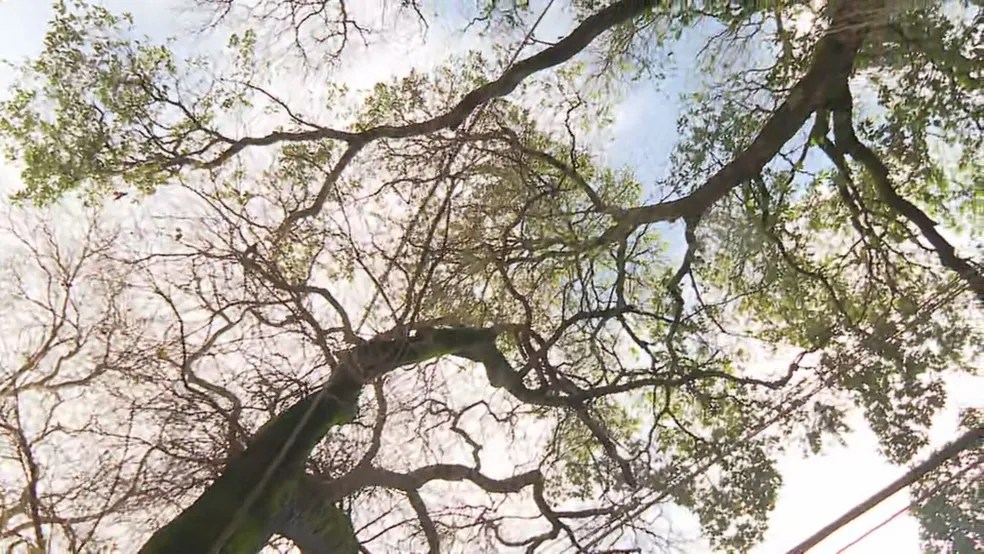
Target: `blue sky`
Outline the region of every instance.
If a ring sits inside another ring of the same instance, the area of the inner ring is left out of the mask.
[[[843,446],[833,446],[824,455],[806,458],[792,452],[781,463],[785,481],[766,542],[754,551],[761,554],[783,552],[900,475],[905,469],[885,463],[876,453],[874,435],[859,424]],[[633,87],[617,107],[608,153],[613,164],[630,166],[645,183],[668,172],[668,154],[676,139],[675,130],[678,113],[675,98],[682,88],[693,84],[683,71],[673,74],[659,88],[644,82]],[[7,0],[0,4],[0,20],[9,31],[0,36],[0,58],[16,61],[39,52],[46,23],[52,13],[49,3],[37,0]],[[111,9],[125,8],[135,15],[138,31],[159,38],[170,35],[189,36],[173,6],[181,3],[173,1],[140,0],[104,2]],[[853,554],[891,552],[899,554],[919,553],[916,523],[908,516],[899,518],[850,550]],[[908,503],[908,496],[903,491],[836,534],[813,551],[819,554],[837,552],[839,548]],[[403,72],[411,57],[406,46],[388,50],[385,55],[361,62],[361,68],[371,66],[371,71],[348,72],[360,86],[395,72]],[[952,404],[939,418],[933,433],[933,445],[938,446],[956,435],[956,406],[973,404],[973,382],[951,383]],[[412,54],[417,59],[459,50],[462,44],[449,25],[432,27],[428,47]],[[9,191],[16,187],[16,173],[0,161],[0,190]],[[569,18],[558,15],[546,21],[542,29],[545,35],[562,33]],[[0,67],[0,92],[11,82],[12,75],[7,67]],[[687,58],[688,52],[682,49],[677,57]]]

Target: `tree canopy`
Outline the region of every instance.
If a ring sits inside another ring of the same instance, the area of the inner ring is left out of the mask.
[[[132,17],[91,3],[57,1],[40,54],[20,64],[16,81],[0,102],[0,140],[21,178],[9,213],[10,261],[1,280],[7,310],[0,391],[3,468],[0,543],[32,551],[251,552],[295,548],[305,552],[409,551],[648,552],[675,546],[666,509],[691,512],[714,549],[744,552],[762,540],[782,482],[776,459],[800,448],[817,454],[846,432],[851,414],[862,413],[888,461],[907,465],[927,446],[930,423],[947,401],[944,378],[979,374],[983,293],[979,235],[984,143],[984,12],[972,1],[911,4],[886,0],[772,1],[689,4],[648,0],[351,3],[343,0],[230,0],[183,3],[187,33],[173,38],[142,36]],[[970,452],[917,490],[927,549],[968,553],[982,544]],[[420,43],[416,66],[377,78],[379,60],[414,49]],[[628,98],[664,99],[676,121],[650,120]],[[646,128],[623,137],[626,119],[640,119]],[[646,160],[627,161],[629,147]]]

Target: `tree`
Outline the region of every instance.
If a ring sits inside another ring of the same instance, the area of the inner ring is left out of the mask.
[[[285,537],[306,552],[371,550],[540,549],[550,545],[585,550],[664,547],[658,507],[671,503],[694,511],[715,547],[742,551],[761,539],[781,478],[773,462],[781,451],[804,443],[816,452],[845,429],[845,413],[861,408],[891,461],[908,462],[926,442],[926,427],[945,399],[941,378],[948,371],[970,371],[981,342],[970,323],[984,297],[980,267],[951,238],[969,219],[980,172],[979,11],[953,14],[950,4],[907,10],[886,2],[744,3],[734,8],[677,8],[656,1],[570,2],[573,28],[554,43],[536,36],[540,14],[552,4],[479,2],[471,30],[491,30],[517,43],[463,54],[429,72],[413,71],[358,95],[324,78],[357,52],[349,36],[384,37],[408,22],[428,24],[427,5],[406,1],[395,24],[341,2],[258,1],[247,5],[232,0],[213,5],[202,32],[230,40],[213,54],[182,59],[171,46],[133,37],[129,19],[96,7],[59,3],[41,55],[23,66],[23,78],[0,108],[0,130],[26,185],[16,198],[44,208],[80,196],[93,206],[114,190],[144,193],[133,240],[112,241],[111,262],[134,311],[156,316],[124,330],[129,344],[107,341],[106,349],[131,362],[68,386],[73,392],[112,391],[105,405],[127,407],[103,443],[126,442],[126,452],[107,450],[114,467],[136,467],[122,479],[96,478],[108,507],[87,518],[32,493],[5,519],[6,534],[42,550],[56,538],[78,551],[75,526],[100,524],[87,541],[111,540],[106,528],[142,518],[152,534],[143,552],[255,552]],[[634,78],[650,84],[674,69],[672,54],[694,37],[705,44],[692,62],[704,80],[682,108],[669,172],[651,184],[606,161],[598,140],[614,102]],[[54,483],[62,479],[55,458],[23,462],[25,481],[9,498],[40,487],[39,466]],[[32,443],[14,424],[10,435],[22,461],[36,459]],[[279,82],[285,66],[318,87],[298,99],[299,82]],[[27,365],[9,379],[14,391],[40,372]],[[783,370],[762,370],[765,357],[782,360]],[[49,378],[37,390],[57,397]],[[90,430],[63,432],[69,442]]]

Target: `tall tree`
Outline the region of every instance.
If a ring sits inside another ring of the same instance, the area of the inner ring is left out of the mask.
[[[915,9],[885,1],[759,2],[704,8],[645,0],[571,1],[563,15],[574,19],[561,38],[543,35],[544,17],[561,11],[554,3],[478,2],[467,31],[495,33],[497,43],[353,92],[333,77],[407,28],[427,29],[433,5],[406,1],[394,12],[337,1],[229,0],[205,5],[200,36],[223,46],[184,59],[181,40],[164,44],[133,36],[132,19],[91,5],[58,3],[41,55],[22,66],[23,76],[0,107],[0,134],[22,173],[21,210],[56,209],[75,198],[139,216],[104,248],[118,292],[143,320],[120,327],[125,341],[103,339],[104,352],[128,363],[90,362],[92,377],[60,382],[35,362],[4,375],[11,411],[26,392],[82,408],[92,393],[120,411],[99,434],[109,466],[122,468],[67,505],[48,483],[63,483],[57,458],[34,446],[37,414],[14,421],[8,434],[25,477],[4,492],[4,536],[40,549],[112,539],[112,525],[146,525],[144,552],[256,552],[285,538],[306,552],[475,548],[596,550],[666,546],[658,507],[671,503],[694,512],[714,547],[742,551],[761,540],[781,482],[775,461],[782,452],[802,444],[816,452],[845,430],[848,412],[862,410],[890,460],[904,464],[924,446],[931,417],[946,401],[942,379],[947,372],[971,372],[982,341],[970,323],[984,299],[981,267],[957,240],[968,233],[981,172],[980,10],[953,2]],[[609,161],[602,138],[620,97],[685,70],[699,73],[697,89],[682,94],[675,147],[664,155],[669,170],[649,182]],[[92,429],[85,426],[43,437],[76,442]],[[141,201],[123,207],[111,198],[132,190]],[[692,60],[674,61],[696,41]],[[117,305],[106,294],[92,305]]]

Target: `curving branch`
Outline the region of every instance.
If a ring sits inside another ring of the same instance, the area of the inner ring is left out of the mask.
[[[325,128],[299,132],[274,132],[263,137],[247,138],[233,142],[227,149],[208,162],[197,162],[188,157],[175,158],[169,165],[179,166],[192,164],[204,168],[217,167],[247,147],[269,145],[281,142],[293,142],[332,139],[344,141],[349,145],[328,173],[313,203],[307,207],[292,213],[286,218],[278,231],[279,236],[299,221],[313,216],[320,212],[328,198],[332,186],[364,147],[377,140],[407,138],[429,134],[446,129],[456,129],[480,106],[494,99],[508,95],[524,80],[532,74],[564,63],[579,53],[601,34],[613,27],[637,17],[657,4],[657,0],[621,0],[588,17],[565,38],[537,53],[514,64],[495,80],[473,90],[465,96],[449,111],[427,120],[402,126],[384,125],[371,128],[361,132],[354,132]]]
[[[935,222],[921,209],[898,193],[891,180],[889,169],[877,154],[857,138],[852,122],[853,100],[848,82],[844,80],[837,89],[837,95],[832,112],[836,145],[840,149],[862,164],[874,181],[877,192],[884,202],[895,212],[917,227],[923,236],[933,247],[942,265],[953,271],[965,281],[976,296],[980,304],[984,306],[984,276],[975,264],[957,255],[955,248],[937,231]]]
[[[543,474],[538,470],[529,471],[501,479],[488,477],[475,468],[457,464],[433,464],[405,473],[370,466],[358,468],[336,479],[326,480],[310,475],[304,475],[303,485],[295,496],[305,504],[316,498],[321,505],[332,505],[340,499],[370,487],[381,487],[404,492],[420,519],[431,552],[439,552],[440,543],[435,524],[428,514],[419,493],[420,488],[433,481],[459,482],[467,480],[487,493],[500,494],[518,493],[526,489],[531,489],[534,500],[542,515],[551,525],[551,530],[514,543],[532,548],[556,536],[562,531],[566,533],[574,545],[578,544],[573,532],[563,520],[581,519],[611,514],[620,509],[616,507],[607,507],[568,511],[555,510],[550,506],[545,497]],[[305,546],[298,544],[305,552],[329,552],[331,542],[307,542]],[[280,525],[278,533],[292,538],[300,531]],[[325,534],[324,541],[332,541],[336,539]],[[514,542],[500,538],[505,545]]]
[[[373,466],[359,468],[328,482],[311,477],[306,487],[327,498],[341,499],[367,487],[383,487],[403,491],[415,490],[432,481],[469,481],[487,492],[500,494],[515,493],[531,485],[539,478],[540,472],[535,470],[500,479],[488,477],[478,469],[458,464],[434,464],[415,469],[405,474]]]
[[[815,111],[826,106],[831,89],[852,74],[855,58],[867,32],[867,11],[863,2],[840,1],[836,3],[830,30],[817,44],[809,69],[791,88],[785,100],[766,121],[760,131],[746,148],[690,194],[678,199],[623,210],[613,215],[617,223],[594,242],[599,245],[615,243],[627,237],[637,228],[646,224],[699,218],[714,204],[736,187],[760,174],[762,170],[799,131]]]
[[[430,554],[438,554],[440,551],[440,538],[435,524],[428,511],[427,507],[417,489],[406,490],[407,497],[418,518],[427,541]]]
[[[246,148],[254,146],[267,146],[282,142],[301,142],[328,139],[340,140],[361,147],[376,140],[406,138],[432,133],[445,129],[456,129],[478,107],[494,99],[508,95],[524,80],[532,74],[562,64],[579,53],[601,34],[613,27],[637,17],[657,4],[657,0],[621,0],[610,5],[587,18],[563,39],[535,54],[517,62],[496,79],[469,92],[449,111],[424,121],[399,126],[381,125],[359,132],[346,131],[324,127],[302,132],[278,131],[259,137],[248,137],[236,140],[229,140],[229,146],[211,160],[203,162],[187,156],[174,158],[164,165],[168,167],[189,165],[207,169],[217,167]]]

